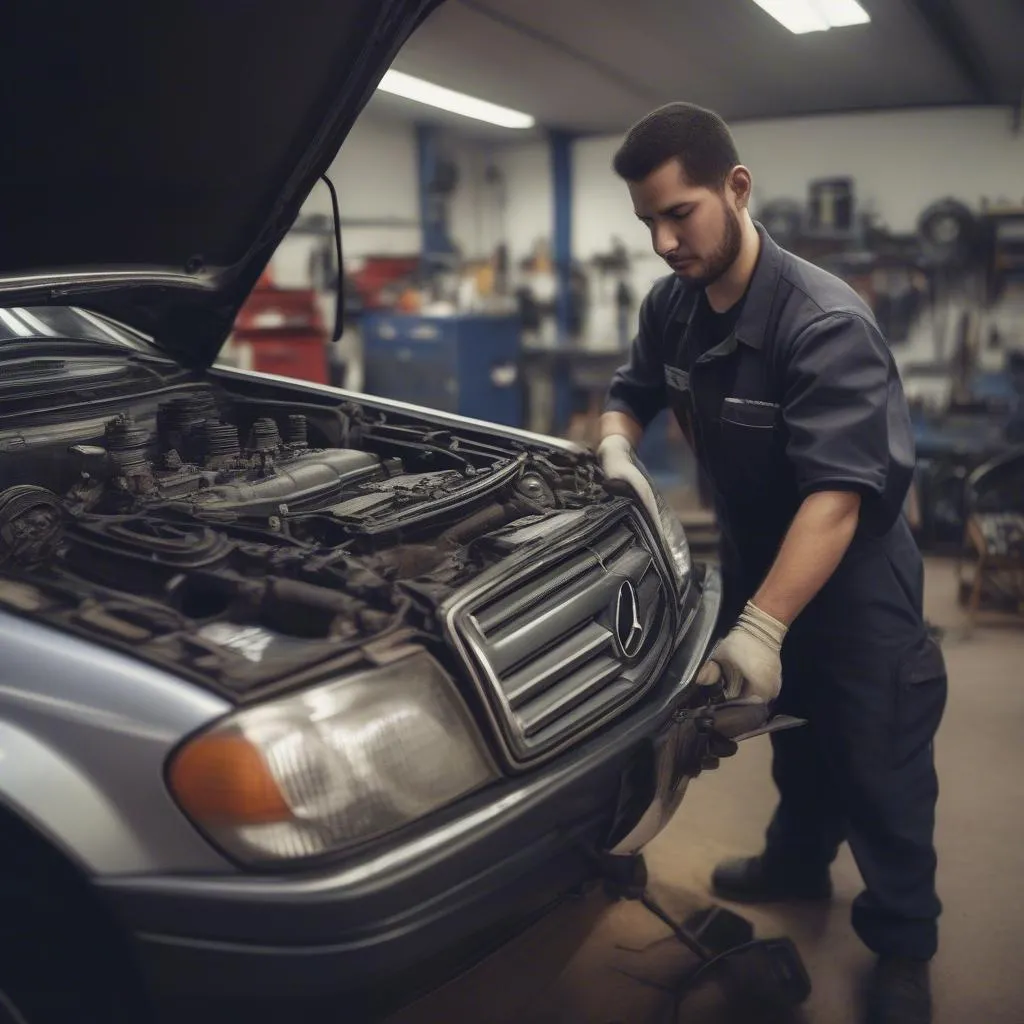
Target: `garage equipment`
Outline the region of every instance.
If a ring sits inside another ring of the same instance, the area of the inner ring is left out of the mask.
[[[968,267],[978,258],[979,226],[975,216],[965,204],[953,198],[945,198],[931,204],[921,213],[918,223],[918,232],[923,256],[927,265],[934,267],[953,267],[963,269]]]
[[[714,973],[721,973],[722,987],[734,1009],[752,1008],[776,1010],[791,1009],[805,1002],[811,991],[811,982],[795,944],[786,937],[756,939],[752,924],[740,915],[717,906],[702,909],[681,923],[676,921],[649,891],[646,864],[641,853],[621,854],[617,848],[599,859],[608,892],[613,898],[635,900],[671,929],[673,936],[697,958],[697,965],[675,984],[676,1013],[685,998]],[[696,771],[689,758],[706,768],[717,763],[718,756],[735,751],[735,744],[746,739],[807,724],[802,719],[781,715],[770,717],[767,705],[745,699],[723,701],[721,686],[710,688],[711,703],[686,714],[696,717],[698,744],[685,755],[689,766],[682,771]]]
[[[1024,446],[982,465],[968,477],[965,488],[965,521],[964,544],[958,566],[961,598],[968,603],[970,631],[974,628],[981,602],[986,590],[1004,606],[1011,609],[1024,609]],[[968,554],[974,558],[973,580],[965,580],[963,574],[965,558]]]
[[[640,854],[631,857],[608,859],[605,865],[606,888],[614,898],[636,900],[670,929],[674,937],[696,957],[697,965],[681,978],[671,990],[676,1002],[676,1015],[685,999],[716,972],[730,1006],[737,1011],[745,1008],[776,1011],[795,1008],[805,1002],[812,989],[811,981],[798,950],[790,938],[782,937],[756,939],[752,924],[742,916],[718,906],[701,909],[681,923],[676,921],[648,890],[646,862]]]
[[[324,384],[328,383],[327,356],[327,331],[315,291],[311,289],[287,289],[274,287],[269,275],[265,272],[240,311],[235,323],[232,340],[235,347],[247,354],[246,362],[255,370]]]
[[[520,370],[521,324],[517,316],[475,315],[436,316],[373,312],[362,318],[365,392],[512,427],[522,427],[524,401]]]

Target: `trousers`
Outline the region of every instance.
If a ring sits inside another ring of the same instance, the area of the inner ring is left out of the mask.
[[[828,585],[793,625],[783,647],[783,683],[775,711],[808,719],[805,727],[773,734],[773,777],[780,799],[766,834],[765,862],[782,874],[826,874],[843,841],[848,842],[865,884],[852,909],[852,927],[874,953],[928,960],[936,953],[941,903],[936,891],[935,812],[939,789],[934,759],[934,740],[944,713],[948,684],[943,655],[926,628],[921,608],[923,577],[914,539],[900,529],[894,536],[860,544],[850,552]],[[726,577],[726,603],[730,616],[753,593],[754,581]]]

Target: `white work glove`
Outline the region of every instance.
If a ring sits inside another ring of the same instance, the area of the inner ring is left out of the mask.
[[[664,512],[654,489],[643,471],[635,449],[627,437],[621,434],[612,434],[605,438],[600,444],[597,450],[597,457],[603,472],[609,480],[622,481],[630,486],[644,506],[655,523],[660,521]]]
[[[609,481],[618,481],[628,486],[644,507],[661,538],[669,554],[677,581],[681,585],[689,574],[691,565],[688,541],[679,519],[666,504],[648,477],[633,446],[627,437],[621,434],[612,434],[605,438],[598,447],[597,456],[602,470]]]
[[[717,643],[698,674],[697,681],[698,685],[713,686],[722,681],[726,700],[734,700],[742,697],[767,703],[775,699],[780,692],[782,679],[781,648],[787,632],[786,626],[748,602],[735,625],[726,636]]]

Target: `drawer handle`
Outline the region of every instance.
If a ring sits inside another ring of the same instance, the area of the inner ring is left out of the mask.
[[[441,332],[436,326],[422,324],[413,328],[410,332],[410,337],[416,340],[435,340],[440,337]]]
[[[513,386],[518,381],[518,368],[516,364],[511,363],[493,365],[490,374],[490,378],[492,385],[498,388],[505,388]]]

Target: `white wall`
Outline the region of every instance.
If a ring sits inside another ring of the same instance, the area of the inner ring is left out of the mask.
[[[450,135],[444,139],[443,148],[445,158],[453,160],[458,167],[458,183],[449,203],[449,234],[465,259],[482,259],[491,257],[496,247],[506,239],[506,210],[507,198],[504,177],[501,173],[502,155],[500,148],[483,141],[462,140]]]
[[[1011,133],[1008,111],[969,108],[888,112],[740,123],[733,128],[743,161],[751,167],[755,178],[755,204],[779,197],[805,199],[809,182],[818,177],[852,175],[860,207],[876,212],[881,222],[896,232],[912,230],[922,209],[933,200],[951,194],[977,207],[983,197],[1024,201],[1024,136]],[[486,257],[504,240],[514,265],[532,251],[538,239],[552,238],[553,202],[549,146],[544,141],[498,145],[446,137],[444,154],[456,160],[461,176],[449,210],[451,235],[467,258]],[[364,115],[354,128],[330,170],[339,193],[342,217],[415,220],[419,217],[415,133],[412,123]],[[624,186],[610,169],[618,135],[577,141],[573,156],[573,252],[583,261],[621,239],[634,258],[633,284],[641,292],[664,270],[650,252],[647,234],[634,218]],[[348,227],[343,236],[346,260],[369,254],[410,254],[421,250],[419,227]],[[273,267],[282,285],[305,283],[309,242],[290,238],[283,243]],[[329,213],[327,189],[318,184],[303,207],[306,212]],[[486,171],[490,164],[500,170],[500,181],[488,181]]]
[[[755,213],[758,203],[777,198],[806,199],[808,183],[815,178],[845,175],[853,176],[859,208],[876,212],[882,224],[897,232],[914,230],[920,212],[935,199],[953,195],[977,209],[983,197],[1024,202],[1024,134],[1013,135],[1008,111],[976,108],[868,113],[743,123],[732,127],[742,161],[752,169],[755,185]],[[634,218],[624,187],[611,170],[611,160],[620,138],[616,136],[579,141],[575,148],[574,252],[580,259],[607,248],[617,234],[631,251],[648,245],[646,233]]]
[[[459,180],[450,202],[448,230],[465,259],[489,257],[503,240],[510,242],[515,259],[526,254],[538,237],[550,237],[552,214],[547,149],[544,144],[522,148],[464,139],[447,132],[442,140],[442,155],[458,164]],[[342,218],[418,220],[419,214],[416,131],[412,122],[364,115],[354,127],[328,172],[338,191]],[[368,255],[413,255],[421,250],[422,236],[419,227],[345,226],[343,232],[345,262]],[[283,241],[274,260],[274,272],[281,286],[305,286],[310,241],[292,235]],[[315,186],[301,212],[330,215],[331,209],[326,185]],[[510,223],[507,213],[510,203],[517,211],[517,221]],[[487,175],[489,166],[501,171],[497,181]]]
[[[847,174],[854,178],[859,206],[877,213],[882,223],[895,231],[912,230],[922,209],[933,200],[951,194],[976,207],[983,197],[1024,201],[1024,134],[1012,135],[1008,111],[964,108],[871,113],[743,123],[733,126],[741,157],[752,169],[755,180],[755,204],[779,197],[804,199],[812,179]],[[453,238],[468,258],[484,257],[505,240],[514,263],[530,253],[538,240],[552,238],[553,204],[549,146],[544,141],[505,145],[449,139],[444,149],[459,164],[460,182],[452,199],[450,225]],[[418,203],[415,131],[410,122],[364,115],[356,124],[330,170],[339,193],[342,217],[418,219]],[[573,252],[580,260],[608,250],[619,237],[636,260],[634,282],[640,290],[661,272],[661,265],[650,255],[647,235],[633,216],[624,187],[610,169],[618,135],[581,140],[574,145]],[[416,253],[421,247],[419,228],[348,227],[343,238],[347,260],[371,253]],[[287,279],[304,275],[309,243],[286,239],[274,268]],[[326,187],[317,185],[303,210],[329,213]],[[489,163],[501,170],[501,182],[489,182],[484,175]]]
[[[412,125],[397,121],[368,119],[364,117],[356,123],[330,168],[329,174],[338,192],[341,218],[381,218],[416,221],[419,217],[416,141]],[[346,256],[388,253],[406,254],[418,252],[421,246],[420,228],[347,227],[343,234]],[[325,186],[319,185],[311,194],[304,210],[329,213],[329,198]]]
[[[507,243],[513,261],[518,261],[532,252],[539,238],[550,243],[553,232],[553,194],[550,149],[545,141],[508,146],[502,151],[500,165],[505,177],[506,189],[506,207]]]
[[[338,193],[341,218],[378,218],[415,222],[419,217],[415,134],[411,124],[385,119],[368,118],[364,116],[355,125],[328,171]],[[396,255],[417,254],[421,248],[421,232],[417,225],[403,227],[343,227],[343,247],[346,262],[371,254]],[[274,257],[272,270],[278,284],[283,287],[309,287],[308,259],[312,242],[309,237],[290,235],[283,240]],[[330,193],[322,182],[313,187],[301,213],[331,215]]]
[[[453,198],[450,214],[450,229],[453,239],[468,257],[489,256],[499,243],[506,243],[513,263],[532,253],[538,240],[550,242],[553,229],[553,199],[549,148],[545,142],[517,143],[449,142],[446,153],[457,161],[460,173],[460,181]],[[499,173],[497,180],[486,180],[485,175],[489,165]]]

